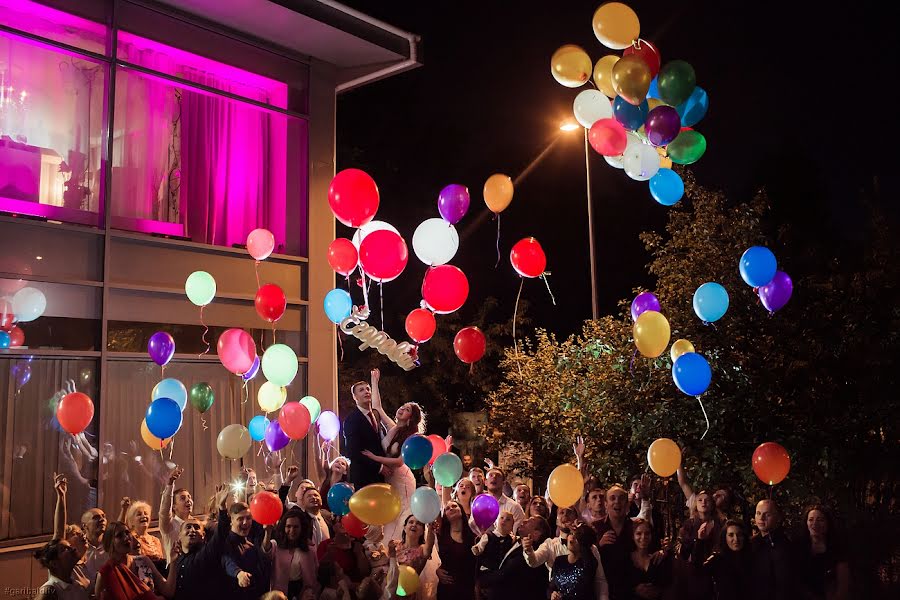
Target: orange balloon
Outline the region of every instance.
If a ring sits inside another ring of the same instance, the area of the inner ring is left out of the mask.
[[[755,449],[752,459],[752,466],[755,473],[762,482],[771,485],[776,485],[785,479],[789,472],[790,468],[790,458],[785,448],[778,443],[770,442],[765,442]]]
[[[500,213],[508,207],[512,200],[514,192],[513,183],[509,176],[501,174],[495,174],[490,176],[484,184],[483,193],[484,200],[489,209],[495,213]]]
[[[89,425],[92,420],[94,413],[94,406],[91,399],[85,394],[79,392],[76,392],[65,395],[60,401],[57,408],[57,418],[62,428],[73,435],[80,433]]]
[[[612,79],[612,71],[619,58],[617,55],[606,55],[599,59],[596,64],[593,71],[593,78],[597,88],[609,98],[615,98],[616,94]]]
[[[160,450],[166,447],[171,439],[169,438],[162,440],[153,435],[149,430],[146,424],[146,420],[142,420],[141,427],[141,435],[144,442],[153,450]]]

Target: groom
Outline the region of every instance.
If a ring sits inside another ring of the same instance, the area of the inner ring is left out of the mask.
[[[343,423],[344,449],[346,455],[350,460],[348,479],[356,490],[373,483],[384,483],[387,469],[378,463],[362,455],[363,451],[367,450],[378,456],[385,456],[381,441],[386,432],[381,422],[380,412],[372,406],[373,388],[374,385],[377,393],[378,370],[374,369],[372,375],[373,386],[361,380],[351,385],[351,394],[356,404],[356,408],[352,410]]]

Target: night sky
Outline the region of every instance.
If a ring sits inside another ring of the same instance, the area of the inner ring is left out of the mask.
[[[386,330],[403,339],[403,318],[418,303],[425,266],[414,257],[410,241],[417,223],[437,215],[437,194],[449,182],[469,186],[473,206],[458,227],[463,241],[454,263],[469,276],[471,290],[464,316],[484,297],[495,296],[512,309],[519,280],[508,262],[509,249],[520,237],[535,236],[546,250],[557,307],[553,307],[541,281],[527,281],[522,295],[532,302],[534,323],[565,335],[578,330],[591,311],[585,192],[584,149],[581,131],[561,135],[557,126],[571,115],[572,101],[580,90],[561,87],[549,73],[550,55],[563,43],[580,44],[594,60],[612,51],[599,44],[591,29],[591,16],[600,3],[569,0],[524,3],[494,0],[445,2],[395,0],[379,2],[347,1],[348,5],[424,38],[424,67],[339,96],[337,121],[338,169],[357,167],[368,171],[380,186],[381,204],[377,218],[396,225],[410,247],[410,262],[400,278],[384,286]],[[892,59],[893,20],[866,2],[842,3],[838,12],[821,3],[679,2],[629,1],[641,20],[641,36],[658,46],[664,63],[679,57],[695,66],[698,84],[710,94],[710,111],[696,127],[708,140],[707,153],[693,168],[700,184],[724,190],[733,202],[746,199],[766,185],[778,217],[836,255],[867,243],[857,200],[861,190],[871,196],[877,178],[882,201],[895,215],[898,121],[889,92],[897,68]],[[634,182],[591,150],[600,314],[615,312],[617,300],[631,296],[632,287],[654,285],[644,266],[650,259],[638,239],[639,232],[664,228],[667,209],[651,199],[646,182]],[[496,223],[487,216],[480,192],[487,176],[499,171],[515,177],[560,134],[561,139],[517,188],[511,206],[501,215],[501,263],[496,270]],[[350,236],[350,230],[338,224],[338,235]]]

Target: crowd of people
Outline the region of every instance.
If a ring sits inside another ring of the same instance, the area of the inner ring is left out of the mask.
[[[767,497],[757,502],[752,521],[736,518],[729,487],[693,491],[683,472],[678,473],[687,508],[676,536],[665,534],[671,529],[653,500],[648,476],[635,477],[629,488],[587,477],[583,498],[575,507],[558,507],[522,482],[509,482],[504,471],[486,460],[486,470],[475,466],[451,488],[437,485],[428,466],[422,470],[426,483],[440,492],[442,510],[435,522],[421,523],[411,512],[410,499],[417,480],[399,455],[405,439],[424,430],[424,411],[415,403],[401,405],[393,419],[384,414],[377,388],[377,370],[370,383],[359,382],[350,390],[358,408],[344,421],[344,455],[332,458],[324,445],[317,484],[292,465],[265,486],[251,469],[243,469],[240,487],[220,485],[202,510],[196,511],[191,491],[176,486],[184,470],[173,469],[159,503],[159,538],[151,533],[151,505],[124,498],[116,521],[110,522],[101,508],[83,513],[80,525],[67,524],[65,476],[55,475],[57,502],[52,540],[34,553],[50,575],[37,598],[133,600],[217,598],[315,600],[391,600],[403,596],[449,600],[529,600],[732,599],[847,599],[850,587],[848,562],[828,509],[817,505],[807,509],[799,535],[785,533],[778,503]],[[360,488],[371,483],[388,482],[402,499],[402,509],[395,523],[360,530],[322,505],[330,488],[341,481]],[[248,503],[254,493],[276,489],[284,505],[279,523],[264,527],[252,519]],[[493,495],[501,508],[495,523],[483,531],[472,518],[472,501],[481,493]],[[417,590],[404,589],[411,571],[419,575]],[[584,446],[580,439],[574,449],[580,466]]]

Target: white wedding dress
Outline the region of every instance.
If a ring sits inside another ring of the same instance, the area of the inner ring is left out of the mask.
[[[408,465],[403,464],[394,469],[391,475],[386,481],[397,493],[401,500],[401,511],[397,519],[384,526],[384,542],[386,546],[390,540],[400,540],[403,529],[403,524],[411,513],[410,506],[411,497],[416,489],[416,479]],[[396,458],[400,456],[400,445],[396,443],[391,443],[392,436],[385,437],[382,442],[387,456]]]

